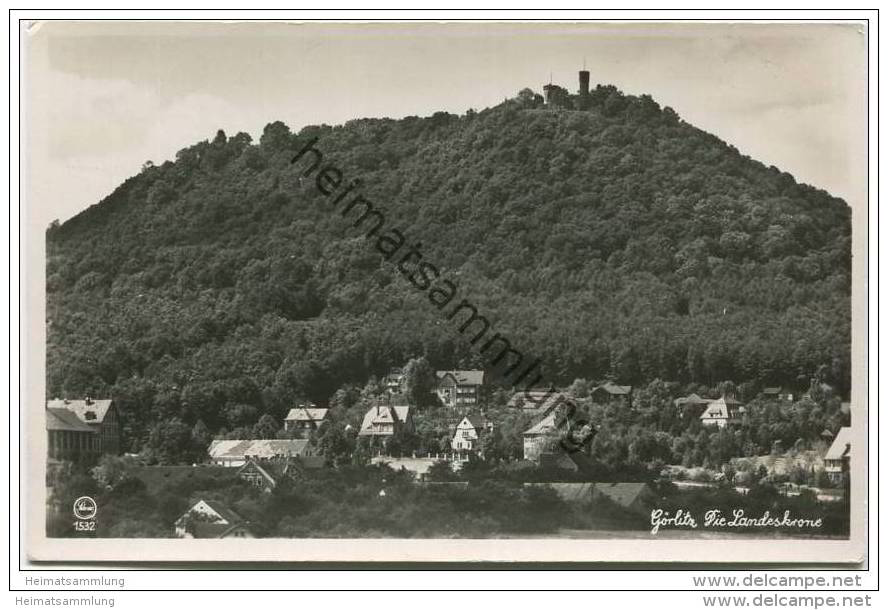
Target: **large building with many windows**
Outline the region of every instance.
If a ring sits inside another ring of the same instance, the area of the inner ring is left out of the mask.
[[[99,445],[99,436],[93,428],[81,422],[75,414],[65,409],[48,407],[45,414],[48,445],[48,454],[50,459],[58,460],[77,461],[94,459],[100,454]]]
[[[120,424],[117,409],[109,398],[98,400],[87,397],[82,400],[57,399],[49,401],[47,406],[51,408],[64,409],[74,414],[80,421],[88,426],[97,433],[100,453],[120,454]]]
[[[443,405],[449,407],[472,407],[480,403],[480,394],[484,381],[484,370],[449,370],[436,372],[437,380],[436,392]]]

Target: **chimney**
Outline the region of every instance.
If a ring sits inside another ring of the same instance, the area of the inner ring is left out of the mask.
[[[579,92],[580,96],[587,96],[589,92],[590,73],[586,69],[579,71]]]

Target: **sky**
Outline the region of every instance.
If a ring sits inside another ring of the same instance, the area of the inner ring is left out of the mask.
[[[25,133],[27,204],[37,222],[63,221],[104,198],[149,160],[157,164],[174,157],[177,151],[224,130],[230,136],[244,130],[257,141],[265,125],[279,119],[296,131],[309,124],[338,124],[354,118],[426,116],[441,110],[457,113],[496,105],[527,86],[539,93],[550,78],[574,92],[583,64],[590,71],[592,84],[612,84],[630,95],[648,93],[663,106],[671,106],[684,120],[723,139],[744,153],[858,206],[866,206],[866,32],[863,24],[545,23],[357,24],[113,22],[51,22],[30,23],[25,32]]]

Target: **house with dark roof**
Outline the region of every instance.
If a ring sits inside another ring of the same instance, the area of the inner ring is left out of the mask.
[[[824,468],[831,482],[835,484],[841,483],[844,475],[849,472],[850,467],[851,449],[851,427],[842,427],[836,435],[832,443],[824,457]]]
[[[64,408],[46,407],[45,415],[48,455],[50,459],[59,460],[77,461],[94,459],[101,453],[99,435],[96,429],[82,422],[75,413]]]
[[[608,381],[594,388],[590,393],[590,397],[598,404],[606,404],[614,402],[621,402],[625,407],[630,407],[632,403],[632,386],[624,385],[618,385],[612,382]]]
[[[492,431],[493,424],[482,415],[478,414],[469,414],[464,416],[456,426],[451,441],[451,446],[453,450],[458,452],[479,450],[479,442],[481,437],[486,433]]]
[[[525,460],[533,461],[539,463],[541,454],[550,450],[555,441],[557,430],[556,413],[554,410],[523,433],[523,452]]]
[[[270,471],[270,467],[265,467],[257,460],[249,458],[244,465],[240,467],[236,473],[237,477],[266,492],[271,492],[277,485],[277,481]]]
[[[272,492],[283,480],[297,481],[303,478],[307,470],[312,470],[322,468],[326,465],[325,457],[318,455],[303,456],[278,459],[267,459],[261,460],[253,458],[248,458],[245,464],[238,469],[235,476],[266,492]]]
[[[181,538],[255,538],[247,522],[235,512],[219,502],[204,499],[200,499],[175,522],[175,534]]]
[[[310,403],[306,405],[300,405],[294,408],[290,409],[284,421],[284,425],[285,431],[290,432],[297,438],[308,439],[311,433],[319,429],[326,419],[329,409],[316,407],[314,404]]]
[[[108,399],[97,400],[87,397],[82,400],[58,399],[47,401],[47,408],[64,409],[76,415],[79,420],[97,433],[98,453],[120,454],[120,425],[118,411],[112,400]]]
[[[437,383],[436,392],[443,405],[449,407],[473,407],[479,403],[481,389],[484,384],[484,370],[448,370],[446,371],[436,371]]]

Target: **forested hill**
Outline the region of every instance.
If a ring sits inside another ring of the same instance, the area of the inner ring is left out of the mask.
[[[148,422],[175,415],[191,423],[201,418],[212,429],[269,413],[280,418],[299,396],[323,401],[345,383],[361,383],[421,353],[437,368],[480,366],[482,358],[432,304],[382,259],[371,241],[341,216],[290,160],[310,138],[348,180],[359,178],[363,195],[386,210],[387,221],[459,284],[460,292],[522,351],[541,356],[548,381],[567,384],[576,377],[640,384],[656,378],[710,384],[726,380],[802,386],[819,367],[843,394],[850,385],[850,210],[844,202],[747,157],[714,136],[694,128],[647,96],[633,97],[599,85],[586,111],[548,109],[528,90],[493,108],[458,116],[440,112],[426,118],[354,120],[340,126],[311,126],[294,135],[282,122],[269,123],[257,145],[245,134],[217,136],[178,152],[175,162],[147,166],[98,204],[48,232],[48,395],[113,396],[129,416],[129,435],[137,435]]]

